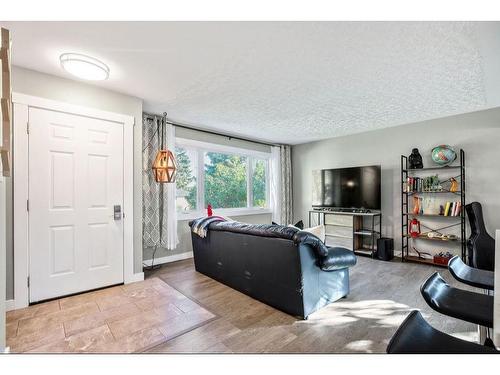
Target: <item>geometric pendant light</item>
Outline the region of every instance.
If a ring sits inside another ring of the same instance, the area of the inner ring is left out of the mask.
[[[152,169],[156,182],[161,183],[171,183],[175,182],[178,167],[175,158],[174,154],[169,150],[159,150],[153,163]]]
[[[155,181],[159,183],[174,183],[176,179],[177,172],[178,166],[174,155],[171,150],[165,149],[164,145],[165,141],[165,128],[167,119],[166,118],[167,113],[164,113],[163,119],[158,122],[157,135],[159,132],[160,140],[160,149],[157,153],[152,166],[152,170],[155,178]]]

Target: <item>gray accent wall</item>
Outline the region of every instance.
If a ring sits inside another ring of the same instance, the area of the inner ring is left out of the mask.
[[[142,178],[141,174],[142,166],[142,99],[122,94],[96,86],[72,80],[54,76],[15,66],[13,68],[12,81],[13,91],[15,92],[69,103],[132,116],[135,118],[134,135],[134,258],[134,273],[142,272]],[[12,225],[12,184],[11,179],[7,179],[7,242],[7,300],[13,299],[14,279]]]
[[[448,144],[458,149],[463,148],[466,153],[466,202],[478,201],[482,203],[486,226],[492,236],[500,226],[500,108],[486,110],[378,130],[293,146],[292,155],[294,200],[294,222],[302,218],[307,226],[308,211],[311,207],[312,171],[316,169],[336,168],[380,164],[382,169],[382,192],[383,236],[394,237],[396,250],[401,250],[400,155],[409,155],[413,147],[418,147],[424,159],[424,166],[431,166],[430,152],[433,147],[440,144]],[[307,131],[306,123],[303,131]]]

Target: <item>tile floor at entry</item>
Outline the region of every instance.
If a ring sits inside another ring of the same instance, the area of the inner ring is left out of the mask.
[[[104,289],[34,305],[23,309],[7,312],[7,344],[13,353],[26,352],[141,352],[213,320],[216,316],[158,278],[154,277],[143,281]]]

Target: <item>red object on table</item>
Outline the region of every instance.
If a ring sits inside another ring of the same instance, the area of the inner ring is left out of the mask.
[[[434,263],[438,264],[447,265],[448,265],[449,260],[453,257],[451,256],[444,256],[434,255],[433,259]]]
[[[213,216],[212,206],[209,204],[208,203],[207,210],[207,216],[211,217],[212,216]]]

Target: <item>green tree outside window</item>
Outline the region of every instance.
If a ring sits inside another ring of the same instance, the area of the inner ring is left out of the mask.
[[[214,209],[223,208],[242,208],[247,207],[247,166],[248,156],[235,155],[216,152],[205,152],[204,157],[204,194],[205,206],[211,204]],[[188,211],[197,209],[197,180],[194,164],[190,157],[197,158],[184,148],[177,146],[176,155],[178,165],[177,184],[177,209]],[[252,207],[266,207],[266,160],[262,159],[250,158],[252,168],[251,175]],[[200,206],[198,209],[205,209]]]
[[[266,207],[266,161],[258,159],[253,159],[253,163],[252,173],[253,171],[252,179],[253,201],[253,207]]]
[[[205,157],[205,205],[211,204],[213,208],[236,208],[247,207],[247,158],[242,156],[211,152],[206,152]]]
[[[181,147],[176,147],[175,152],[178,168],[176,180],[177,198],[177,210],[196,210],[197,202],[197,192],[196,177],[193,172],[192,163],[186,150]]]

